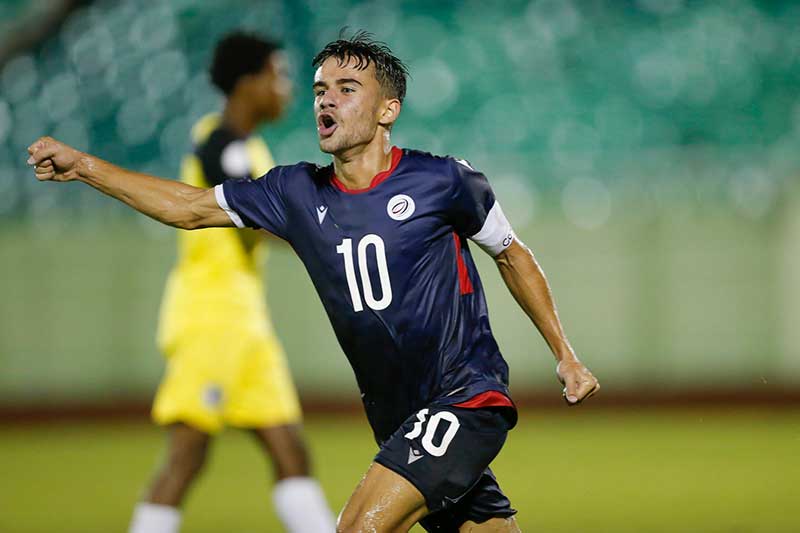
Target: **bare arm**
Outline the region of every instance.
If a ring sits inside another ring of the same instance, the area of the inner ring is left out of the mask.
[[[49,137],[42,137],[27,148],[30,155],[28,163],[34,166],[36,178],[42,181],[81,181],[106,194],[123,202],[140,212],[163,223],[183,229],[194,229],[208,227],[227,227],[235,225],[217,203],[212,189],[204,189],[177,182],[127,170],[72,148]]]
[[[595,393],[599,388],[599,384],[589,370],[578,360],[563,331],[554,303],[549,286],[543,272],[529,249],[517,239],[512,244],[497,256],[495,260],[504,281],[517,302],[531,319],[544,338],[558,362],[557,375],[565,386],[564,395],[568,404],[576,404]]]

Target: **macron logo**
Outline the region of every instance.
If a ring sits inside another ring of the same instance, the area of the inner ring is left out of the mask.
[[[474,169],[468,161],[464,159],[457,159],[456,157],[455,161],[470,170],[474,171]]]
[[[327,213],[327,206],[322,206],[322,205],[317,207],[317,214],[320,226],[322,224],[324,220]]]
[[[411,464],[415,462],[423,457],[423,454],[417,450],[413,448],[409,448],[408,460],[407,464]]]

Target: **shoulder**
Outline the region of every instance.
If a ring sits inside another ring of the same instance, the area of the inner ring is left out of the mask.
[[[403,151],[403,157],[406,162],[414,165],[418,165],[427,169],[445,171],[450,172],[451,166],[456,160],[450,156],[442,156],[419,150],[405,148]]]
[[[442,186],[450,186],[454,185],[458,178],[457,165],[456,159],[450,156],[436,155],[425,151],[410,149],[403,149],[403,162],[406,170],[413,172],[419,172],[425,174],[427,180],[439,183]]]
[[[209,168],[220,167],[228,176],[244,176],[250,174],[251,166],[245,139],[239,137],[226,128],[219,126],[208,131],[206,136],[196,141],[194,151],[201,161]]]
[[[332,174],[332,165],[326,166],[322,166],[304,161],[290,165],[279,165],[272,168],[265,176],[266,180],[273,181],[280,187],[285,190],[299,191],[305,189],[310,189],[329,182]]]
[[[315,180],[324,175],[330,176],[330,165],[325,167],[309,162],[304,161],[289,165],[276,165],[268,174],[274,174],[279,175],[285,178],[293,178],[311,180]]]
[[[190,135],[193,145],[197,146],[204,143],[214,131],[220,127],[221,123],[221,115],[215,112],[206,114],[196,121],[191,128]]]
[[[221,117],[218,113],[209,113],[197,121],[193,126],[191,130],[191,138],[195,153],[200,154],[214,151],[219,152],[226,146],[232,142],[240,141],[241,140],[228,129],[224,127]]]
[[[410,149],[403,149],[404,156],[412,165],[419,165],[422,167],[455,175],[459,174],[465,171],[473,172],[477,172],[469,161],[462,158],[450,155],[436,155],[425,151]]]
[[[448,155],[435,155],[427,152],[416,150],[404,149],[404,158],[407,157],[411,170],[418,170],[424,172],[430,176],[438,179],[452,187],[458,188],[466,181],[470,181],[471,177],[476,175],[483,176],[480,172],[474,169],[472,165],[465,159],[459,157]]]

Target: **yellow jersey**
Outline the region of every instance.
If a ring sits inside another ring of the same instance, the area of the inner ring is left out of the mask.
[[[266,245],[253,230],[242,230],[234,228],[212,228],[178,232],[178,261],[169,275],[162,303],[157,336],[159,347],[167,353],[169,347],[183,334],[195,334],[206,331],[229,332],[272,334],[272,327],[266,304],[265,286],[262,280],[264,262],[266,258]],[[229,178],[260,177],[274,166],[273,158],[265,142],[258,135],[240,139],[222,124],[220,114],[211,114],[200,119],[192,129],[194,152],[185,156],[182,162],[180,175],[183,182],[200,187],[211,187]]]

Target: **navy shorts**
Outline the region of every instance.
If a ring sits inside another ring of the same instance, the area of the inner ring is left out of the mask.
[[[514,425],[516,413],[512,407],[463,408],[450,406],[430,406],[409,417],[383,445],[375,458],[376,462],[397,473],[413,484],[425,498],[430,514],[419,522],[427,531],[446,532],[457,531],[459,526],[469,520],[479,523],[495,517],[510,517],[516,513],[501,490],[494,475],[488,467],[503,446],[508,432]]]

